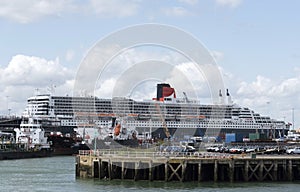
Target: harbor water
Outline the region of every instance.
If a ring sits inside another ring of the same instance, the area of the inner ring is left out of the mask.
[[[6,160],[0,161],[0,191],[12,191],[16,192],[21,191],[42,192],[51,191],[77,192],[86,191],[90,192],[107,191],[129,192],[136,191],[162,191],[166,192],[183,191],[198,191],[209,192],[220,191],[233,192],[262,191],[283,192],[281,191],[290,192],[300,191],[300,183],[277,182],[263,183],[255,183],[251,182],[247,183],[230,183],[226,182],[222,183],[205,182],[201,183],[193,182],[186,182],[182,183],[178,182],[158,182],[140,181],[136,182],[132,181],[126,181],[114,180],[110,181],[94,179],[77,179],[75,176],[75,157],[70,156],[68,157],[56,157],[14,160]]]

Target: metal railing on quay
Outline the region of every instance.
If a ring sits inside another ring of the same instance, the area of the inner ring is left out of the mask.
[[[141,158],[161,158],[159,157],[166,158],[181,158],[179,157],[186,158],[210,158],[217,159],[232,158],[237,156],[235,154],[235,156],[231,154],[226,154],[222,153],[222,154],[217,153],[201,152],[170,152],[150,151],[144,151],[124,150],[116,150],[102,149],[100,150],[80,150],[79,153],[80,156],[86,156],[107,157],[116,157]]]

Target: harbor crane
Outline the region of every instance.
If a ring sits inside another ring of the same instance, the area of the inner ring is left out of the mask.
[[[158,113],[160,116],[160,118],[163,124],[163,129],[165,134],[168,140],[169,138],[170,140],[170,135],[171,137],[169,130],[165,121],[165,118],[164,118],[159,105],[157,104],[159,103],[155,103],[156,108]]]

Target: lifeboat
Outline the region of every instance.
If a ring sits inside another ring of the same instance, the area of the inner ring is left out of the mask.
[[[119,124],[118,123],[114,129],[114,135],[117,136],[120,134],[121,125]]]

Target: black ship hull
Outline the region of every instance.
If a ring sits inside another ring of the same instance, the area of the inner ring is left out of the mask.
[[[4,151],[0,152],[0,160],[6,160],[19,159],[34,158],[51,157],[52,155],[52,151],[50,150],[41,150],[39,151]]]
[[[79,153],[79,150],[89,150],[89,149],[85,144],[81,144],[81,140],[77,140],[72,137],[69,137],[61,135],[49,135],[48,138],[48,140],[50,144],[50,146],[53,152],[53,156],[73,155]]]
[[[126,147],[135,148],[139,146],[139,141],[136,139],[129,139],[119,140],[115,140],[109,137],[108,137],[103,140],[97,139],[95,144],[94,140],[93,139],[92,143],[86,145],[91,149],[94,149],[96,146],[96,149],[108,149],[121,148]]]

